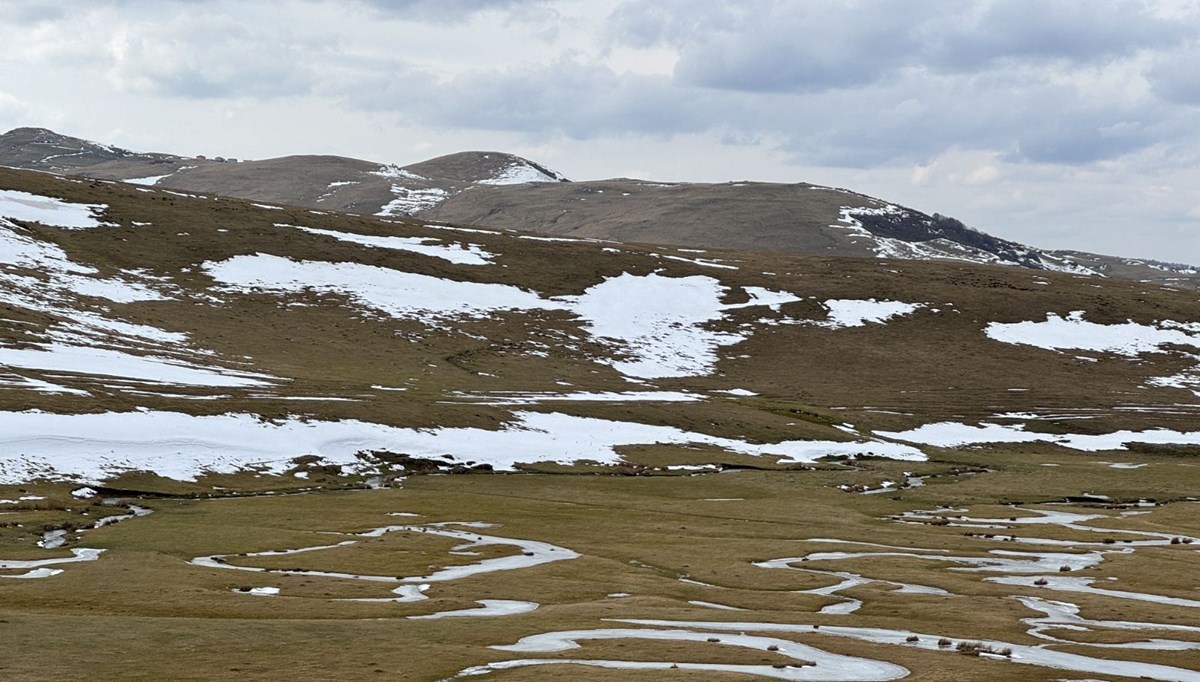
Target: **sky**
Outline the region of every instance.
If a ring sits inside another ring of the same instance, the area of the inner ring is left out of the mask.
[[[927,212],[948,214],[991,234],[1034,245],[1200,265],[1200,0],[272,0],[90,0],[86,2],[3,0],[0,23],[0,130],[33,125],[137,150],[257,159],[300,153],[334,154],[402,164],[463,150],[496,150],[520,154],[577,179],[636,177],[655,180],[808,182],[846,187]]]

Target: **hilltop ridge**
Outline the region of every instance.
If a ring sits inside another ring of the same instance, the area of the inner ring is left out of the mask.
[[[459,152],[403,166],[335,156],[301,155],[254,161],[135,152],[35,128],[20,128],[0,136],[0,165],[250,199],[263,202],[386,217],[415,216],[449,222],[636,243],[652,243],[695,248],[727,248],[843,256],[962,261],[1128,279],[1195,288],[1200,287],[1200,269],[1191,266],[1081,252],[1037,249],[976,230],[949,216],[927,213],[846,189],[806,183],[729,182],[725,183],[668,183],[629,179],[574,181],[534,161],[495,150]]]

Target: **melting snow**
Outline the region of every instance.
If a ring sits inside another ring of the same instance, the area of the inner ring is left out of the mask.
[[[603,360],[626,375],[645,379],[710,374],[718,359],[717,350],[723,346],[736,344],[746,337],[740,333],[707,330],[703,325],[721,320],[728,310],[761,305],[777,308],[780,304],[800,300],[791,294],[752,287],[745,288],[751,301],[739,304],[725,304],[720,301],[725,289],[718,280],[704,276],[673,278],[652,274],[641,277],[625,273],[588,289],[582,296],[560,298],[569,303],[569,308],[584,320],[584,329],[594,336],[617,342],[628,355],[625,359],[609,359]]]
[[[883,323],[894,317],[911,314],[924,305],[885,300],[880,302],[872,298],[867,300],[845,299],[832,299],[824,301],[824,305],[828,310],[828,319],[817,324],[834,329],[865,326],[866,323]]]
[[[875,643],[909,647],[930,651],[941,651],[949,655],[955,653],[957,645],[964,642],[974,642],[995,651],[1010,649],[1013,655],[1003,658],[1004,663],[1027,664],[1077,672],[1113,675],[1177,682],[1200,682],[1200,672],[1159,664],[1090,657],[1037,646],[1022,645],[990,640],[968,640],[949,638],[950,646],[939,646],[939,635],[891,629],[799,624],[715,621],[680,621],[645,619],[617,619],[621,622],[652,627],[666,627],[741,632],[772,632],[822,635]],[[810,679],[864,679],[866,678],[814,677]],[[819,664],[816,670],[822,670]]]
[[[267,385],[267,375],[196,365],[172,358],[134,355],[114,350],[52,343],[36,348],[0,348],[0,365],[40,370],[126,378],[139,381],[184,385],[237,387]]]
[[[371,175],[387,178],[401,178],[415,180],[428,180],[426,178],[400,167],[391,164],[385,165],[374,171],[370,171]],[[336,182],[330,184],[329,187],[353,184],[357,184],[354,182]]]
[[[1162,428],[1139,431],[1122,430],[1105,434],[1086,435],[1082,434],[1050,434],[1024,431],[1024,425],[1008,425],[985,423],[974,425],[950,422],[938,422],[901,432],[877,431],[876,435],[891,439],[942,447],[954,447],[987,443],[1017,443],[1040,442],[1054,443],[1068,448],[1085,451],[1126,450],[1125,444],[1130,442],[1157,444],[1200,444],[1200,431],[1183,432]]]
[[[37,222],[47,225],[73,229],[81,229],[101,227],[102,223],[96,218],[108,207],[102,204],[79,204],[14,190],[0,190],[0,217],[23,221]]]
[[[990,323],[984,331],[988,337],[1005,343],[1029,345],[1052,350],[1077,350],[1110,352],[1133,357],[1144,352],[1160,352],[1164,345],[1171,344],[1200,347],[1200,337],[1172,327],[1182,326],[1169,321],[1153,326],[1130,322],[1110,325],[1093,323],[1083,320],[1084,311],[1074,311],[1065,318],[1049,312],[1044,322]]]
[[[411,188],[400,185],[392,185],[391,191],[395,198],[384,206],[374,215],[379,216],[389,216],[412,215],[421,211],[437,205],[450,195],[447,191],[436,187],[422,188]]]
[[[600,629],[553,632],[527,636],[512,645],[490,647],[501,651],[523,653],[553,653],[580,648],[579,642],[589,640],[635,639],[659,641],[707,643],[773,653],[793,660],[789,665],[696,663],[563,658],[506,660],[468,668],[458,673],[455,677],[466,677],[523,667],[566,664],[625,670],[653,670],[668,671],[673,669],[719,673],[740,673],[773,679],[797,681],[811,680],[867,682],[898,679],[908,675],[908,670],[895,664],[864,658],[830,653],[809,645],[778,638],[727,633],[716,638],[710,633],[681,629]]]
[[[1055,351],[1078,350],[1109,352],[1129,357],[1148,352],[1169,352],[1168,346],[1187,346],[1200,349],[1200,331],[1197,323],[1183,323],[1167,320],[1148,325],[1128,321],[1124,323],[1109,325],[1093,323],[1083,320],[1084,311],[1074,311],[1065,318],[1049,312],[1044,322],[990,323],[985,331],[988,337],[1005,343],[1028,345]],[[1188,389],[1200,396],[1200,365],[1172,376],[1152,378],[1146,383],[1151,386]],[[1083,356],[1083,360],[1096,361]]]
[[[207,262],[203,267],[208,274],[229,288],[286,292],[309,290],[344,294],[359,304],[381,311],[395,317],[427,320],[461,317],[484,317],[503,310],[523,310],[548,307],[548,303],[534,293],[515,287],[501,284],[464,282],[349,262],[296,261],[272,255],[242,255],[219,263]]]
[[[578,295],[544,299],[536,293],[508,285],[457,281],[360,264],[291,260],[271,255],[238,256],[219,263],[208,262],[202,267],[215,279],[233,290],[320,291],[345,294],[357,303],[397,317],[428,321],[458,317],[482,317],[504,310],[566,310],[582,318],[584,331],[614,346],[623,357],[601,360],[630,377],[655,378],[706,374],[714,370],[719,347],[735,344],[747,337],[743,332],[712,331],[704,326],[722,320],[728,311],[757,305],[778,308],[780,304],[800,300],[792,294],[755,287],[744,287],[751,300],[733,305],[720,302],[727,289],[717,280],[708,276],[666,277],[656,274],[637,276],[626,273],[610,278]]]
[[[703,395],[685,392],[667,391],[585,392],[568,393],[510,392],[459,394],[454,397],[490,405],[520,405],[559,401],[572,402],[694,402],[706,399]]]
[[[535,602],[512,600],[490,599],[476,601],[482,607],[439,612],[431,614],[415,616],[409,616],[409,619],[436,619],[458,617],[493,617],[515,615],[532,612],[540,606]]]
[[[504,185],[549,182],[558,182],[561,176],[552,176],[530,165],[520,162],[513,162],[494,177],[489,179],[480,180],[475,184],[488,185]]]
[[[154,185],[159,181],[165,178],[170,177],[173,173],[163,175],[142,177],[136,178],[129,178],[122,181],[126,183],[138,185],[143,185],[147,186]]]
[[[759,444],[685,431],[673,427],[604,420],[553,413],[517,412],[513,423],[497,431],[474,428],[400,428],[357,421],[321,421],[292,418],[271,422],[246,414],[195,416],[181,413],[146,411],[68,415],[30,411],[0,413],[5,428],[0,437],[0,483],[17,483],[40,478],[76,477],[97,482],[128,470],[145,470],[179,480],[191,480],[206,472],[232,472],[256,466],[276,474],[290,470],[292,458],[310,454],[319,456],[328,464],[364,466],[355,455],[364,450],[402,452],[421,457],[439,457],[449,453],[461,460],[475,460],[506,471],[518,462],[544,461],[617,463],[621,460],[615,448],[639,444],[707,445],[743,454],[783,457],[795,461],[811,461],[826,455],[874,454],[904,460],[924,460],[924,454],[909,446],[877,442],[789,441]]]
[[[408,251],[439,258],[456,264],[479,265],[488,265],[495,256],[476,244],[445,244],[442,240],[434,238],[387,236],[372,236],[277,223],[276,227],[288,227],[314,234],[332,237],[339,240],[377,248],[384,248]]]

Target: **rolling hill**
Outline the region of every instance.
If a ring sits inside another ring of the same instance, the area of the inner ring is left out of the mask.
[[[404,166],[325,156],[294,156],[259,161],[144,154],[61,135],[45,129],[23,128],[0,135],[0,165],[160,186],[183,191],[210,193],[274,203],[379,216],[419,216],[433,220],[561,235],[698,248],[724,248],[919,260],[955,260],[1133,279],[1194,288],[1200,286],[1200,269],[1190,266],[1084,253],[1037,249],[981,233],[948,216],[926,213],[844,189],[803,183],[664,183],[625,179],[573,182],[533,161],[498,152],[464,152]]]
[[[68,165],[90,156],[146,174],[150,156],[65,145],[39,170],[0,169],[0,674],[7,679],[226,679],[629,679],[631,672],[671,682],[696,679],[851,680],[1197,679],[1200,645],[1195,576],[1197,455],[1200,450],[1200,294],[1192,290],[1087,274],[957,260],[646,245],[396,216],[373,216],[154,185],[77,177]],[[466,155],[417,169],[467,198],[507,175]],[[839,232],[848,242],[872,225],[902,242],[914,227],[866,197],[838,194],[863,227]],[[325,158],[280,167],[369,175],[388,189],[414,171]],[[578,186],[521,166],[522,190]],[[233,182],[245,163],[211,161],[212,182]],[[925,228],[956,235],[954,224],[935,221]]]

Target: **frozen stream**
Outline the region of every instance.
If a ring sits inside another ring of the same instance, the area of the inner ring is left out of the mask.
[[[565,631],[540,634],[522,638],[516,644],[491,647],[497,650],[522,653],[551,653],[580,648],[580,641],[593,640],[633,639],[698,642],[770,652],[792,659],[793,663],[780,665],[753,665],[589,659],[520,659],[496,662],[461,670],[455,677],[465,677],[530,666],[571,664],[623,670],[682,670],[741,673],[774,679],[796,681],[812,680],[869,682],[899,679],[908,675],[908,670],[895,664],[863,658],[830,653],[814,647],[783,639],[741,634],[715,636],[711,633],[684,629],[642,629],[626,628]]]
[[[376,538],[394,532],[407,531],[457,539],[465,542],[451,549],[451,554],[468,555],[476,548],[495,545],[512,546],[520,550],[519,554],[490,558],[470,564],[446,567],[424,576],[397,577],[389,575],[371,575],[299,569],[270,569],[229,563],[230,553],[197,557],[191,560],[193,565],[252,572],[297,575],[398,584],[392,591],[394,597],[347,599],[343,601],[404,603],[428,599],[424,594],[432,583],[451,581],[493,572],[524,569],[552,562],[577,558],[579,554],[569,549],[544,542],[485,535],[471,531],[454,529],[447,526],[485,527],[489,525],[475,522],[443,522],[423,525],[389,525],[354,534],[355,537]],[[536,603],[505,600],[484,600],[482,608],[431,615],[438,617],[464,616],[468,615],[489,616],[523,613],[538,608]],[[334,544],[279,550],[271,550],[240,555],[247,557],[282,556],[320,551],[355,545],[359,540],[346,540]]]
[[[1035,665],[1080,673],[1124,676],[1168,682],[1200,682],[1200,672],[1176,667],[1142,662],[1097,658],[1053,650],[1038,646],[1028,646],[990,640],[965,640],[903,630],[801,624],[709,621],[680,621],[645,619],[616,619],[617,622],[659,628],[683,628],[694,630],[807,634],[845,638],[872,643],[904,646],[933,651],[955,652],[958,645],[977,643],[994,651],[1011,650],[1011,656],[993,656],[1013,663]],[[948,639],[950,645],[938,645],[940,639]]]
[[[80,548],[72,548],[72,557],[62,557],[34,560],[0,560],[0,569],[18,570],[29,569],[26,573],[15,575],[0,575],[0,578],[17,579],[35,579],[51,577],[62,573],[62,568],[47,568],[51,566],[97,560],[104,549]],[[133,518],[149,515],[152,510],[134,505],[126,505],[130,513],[104,517],[95,522],[90,527],[78,529],[78,534]],[[69,540],[68,531],[61,529],[46,530],[37,544],[39,548],[50,550],[60,548]]]

